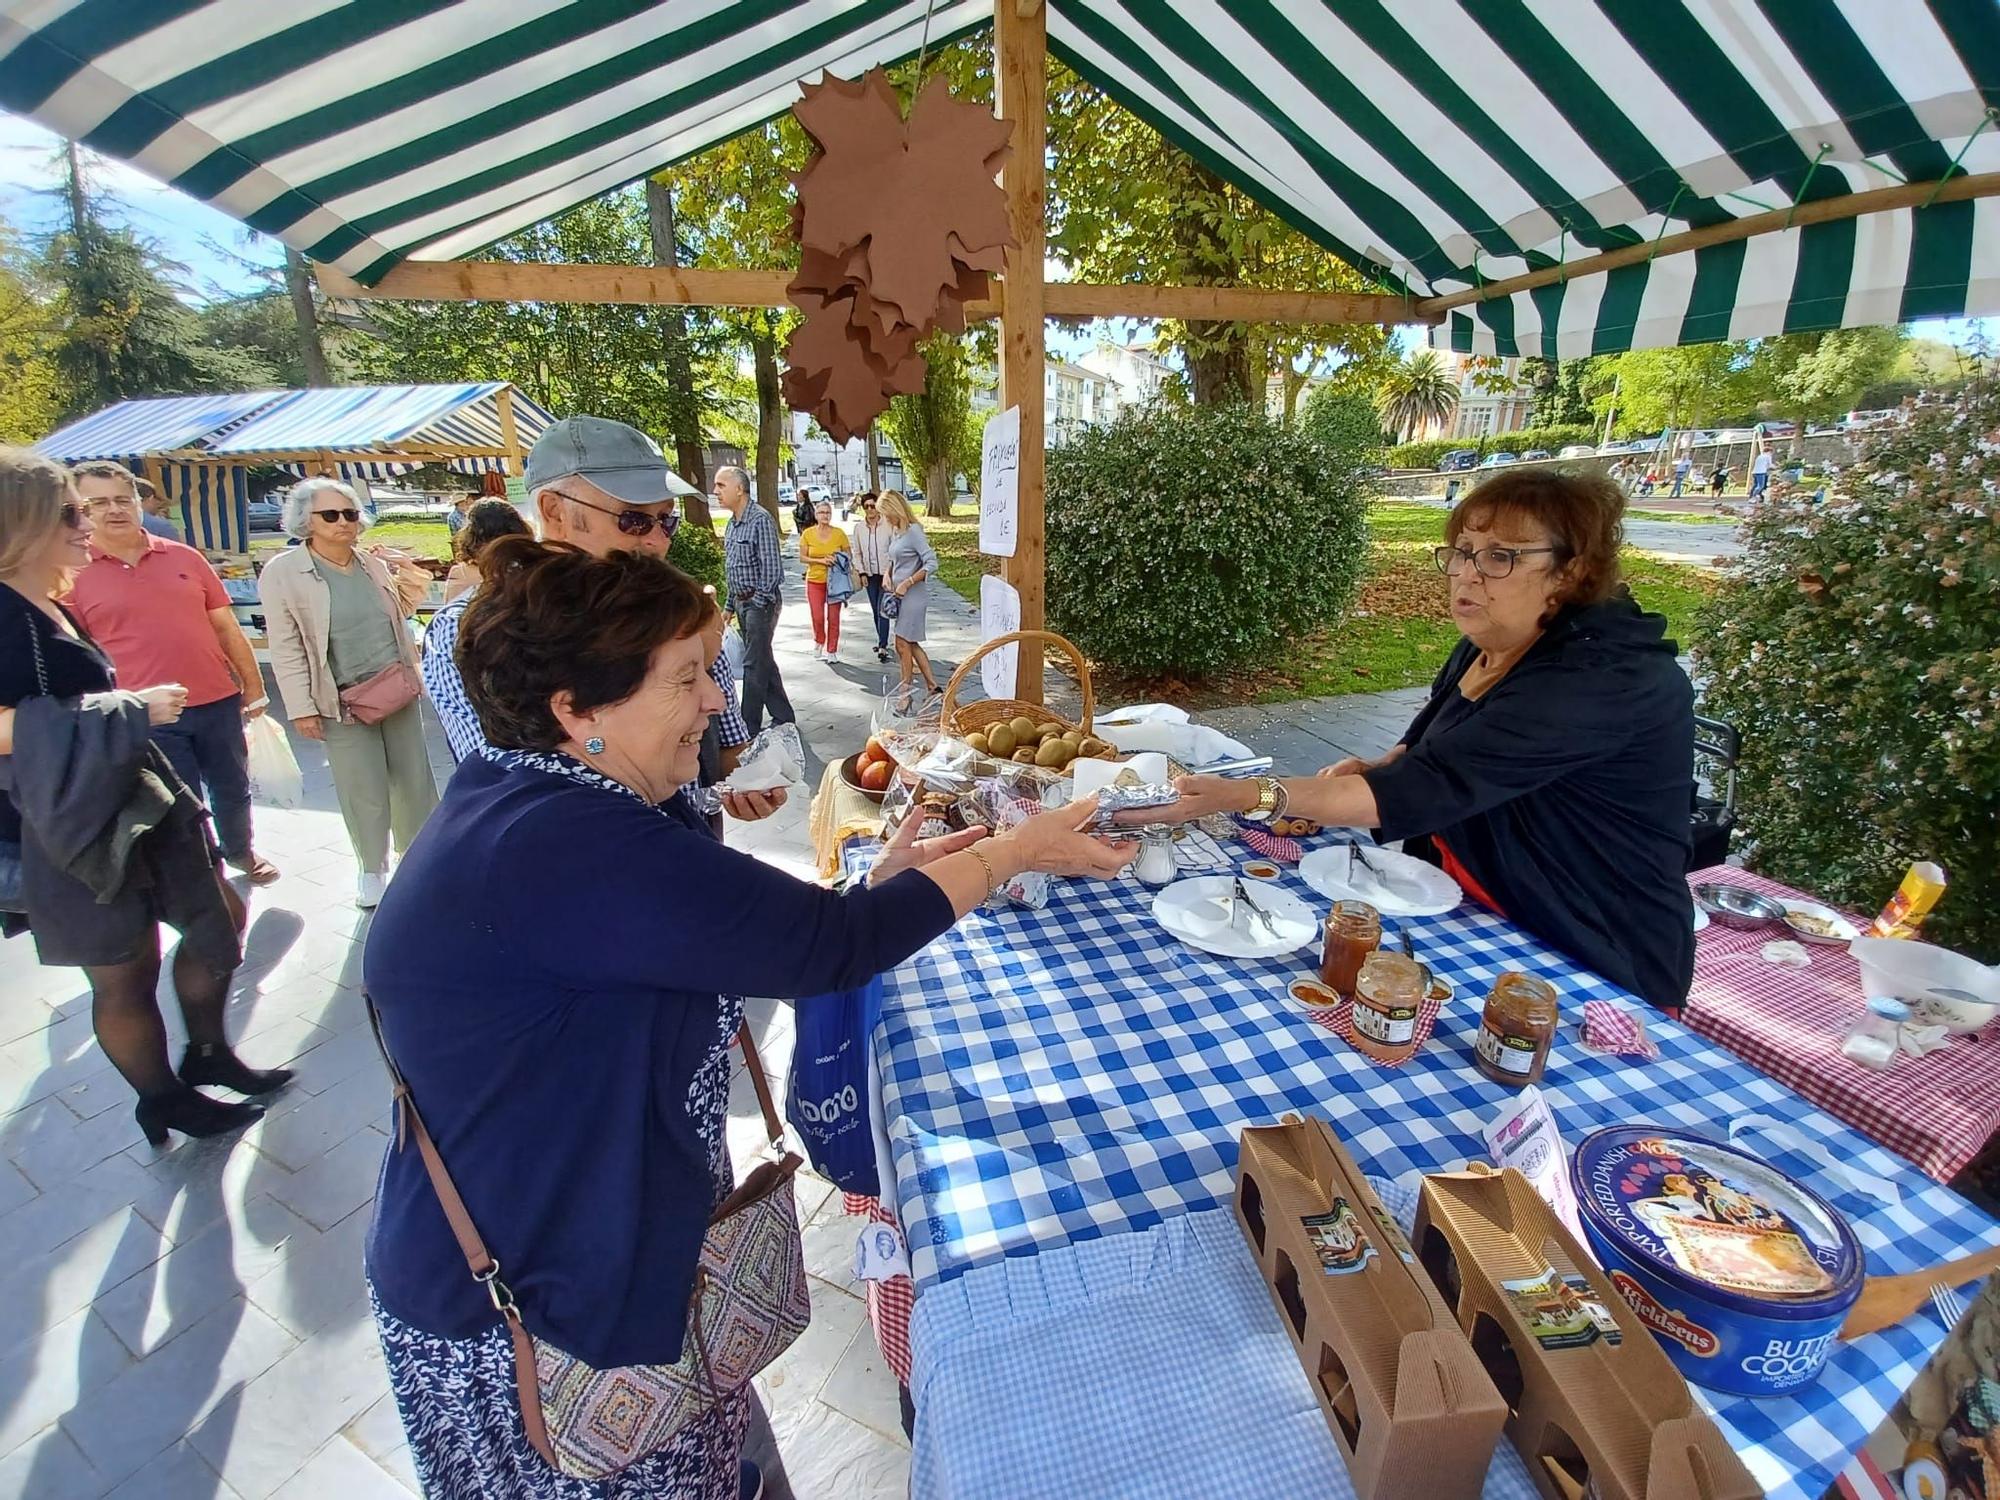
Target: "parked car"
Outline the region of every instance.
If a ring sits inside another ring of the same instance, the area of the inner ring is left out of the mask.
[[[1447,472],[1473,469],[1478,462],[1479,455],[1476,450],[1469,449],[1449,450],[1439,462],[1439,470]]]
[[[1521,455],[1522,461],[1543,461],[1550,460],[1554,455],[1548,450],[1538,449],[1528,451]]]
[[[1587,444],[1572,444],[1561,448],[1556,457],[1564,460],[1594,457],[1598,451],[1594,446]]]
[[[247,508],[247,528],[252,531],[276,531],[282,528],[282,503],[276,495],[268,494],[249,501]]]
[[[1514,464],[1520,461],[1517,455],[1507,452],[1494,452],[1488,454],[1478,466],[1481,469],[1491,469]]]

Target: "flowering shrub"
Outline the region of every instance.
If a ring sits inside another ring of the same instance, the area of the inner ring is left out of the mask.
[[[1283,644],[1341,617],[1365,565],[1367,540],[1363,469],[1368,444],[1350,434],[1321,441],[1247,406],[1152,406],[1123,411],[1109,426],[1086,429],[1047,456],[1047,606],[1052,628],[1068,636],[1089,656],[1127,673],[1197,677],[1268,661]]]
[[[1882,433],[1818,505],[1810,488],[1780,485],[1749,514],[1733,585],[1701,612],[1694,650],[1698,672],[1708,677],[1704,712],[1736,724],[1744,736],[1738,804],[1758,869],[1809,892],[1872,915],[1914,859],[1933,858],[1947,866],[1951,887],[1925,927],[1926,936],[1992,961],[2000,958],[2000,527],[2000,383],[1985,380],[1947,404],[1918,409],[1907,426]]]

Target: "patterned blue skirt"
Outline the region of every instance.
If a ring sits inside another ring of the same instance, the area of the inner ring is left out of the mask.
[[[565,1477],[551,1467],[528,1442],[518,1406],[511,1339],[501,1325],[473,1338],[449,1339],[423,1332],[387,1313],[370,1287],[370,1296],[394,1395],[426,1500],[706,1500],[736,1500],[740,1460],[750,1420],[751,1389],[746,1387],[678,1435],[671,1445],[612,1478],[594,1482]]]

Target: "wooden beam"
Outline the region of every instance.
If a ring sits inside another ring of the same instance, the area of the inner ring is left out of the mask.
[[[2000,173],[1960,175],[1941,182],[1906,183],[1825,199],[1813,200],[1671,235],[1472,288],[1417,302],[1417,313],[1434,319],[1453,309],[1551,284],[1603,273],[1663,255],[1671,255],[1804,226],[1937,202],[1954,202],[2000,195]]]
[[[326,266],[318,270],[326,294],[356,300],[485,300],[672,305],[784,306],[789,271],[712,271],[577,264],[407,261],[394,269],[376,287],[364,287]],[[1428,321],[1411,299],[1395,295],[1298,291],[1277,288],[1057,282],[1046,284],[1043,299],[1045,316],[1180,318],[1275,323],[1407,323]],[[1002,315],[1006,284],[997,280],[988,299],[968,304],[968,315],[979,320]]]
[[[1006,254],[1006,305],[1000,320],[1000,405],[1020,408],[1018,472],[1019,510],[1015,554],[1005,561],[1005,577],[1020,593],[1020,628],[1039,631],[1045,627],[1045,307],[1043,275],[1046,213],[1045,161],[1047,104],[1046,14],[1041,0],[996,0],[995,37],[998,114],[1012,124],[1011,150],[1002,175],[1014,245]],[[1042,651],[1024,646],[1018,652],[1015,697],[1038,704],[1044,700]]]
[[[1315,292],[1274,288],[1221,286],[1159,286],[1137,283],[1098,284],[1050,282],[1043,293],[1045,314],[1052,317],[1140,317],[1292,324],[1380,323],[1389,325],[1438,321],[1442,315],[1422,316],[1414,299],[1397,295]]]

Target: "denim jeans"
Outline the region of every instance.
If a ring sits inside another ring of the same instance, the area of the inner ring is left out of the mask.
[[[796,716],[790,703],[773,652],[773,641],[780,605],[775,601],[746,605],[737,611],[744,644],[744,670],[741,697],[741,710],[747,727],[753,736],[762,729],[767,708],[773,723],[794,722]]]
[[[252,853],[251,803],[247,769],[247,749],[239,692],[211,703],[185,709],[176,723],[155,726],[151,734],[187,786],[210,808],[224,858],[239,863],[247,862]]]
[[[884,580],[882,575],[864,575],[871,614],[877,638],[878,650],[888,650],[890,621],[879,611],[884,591]]]

